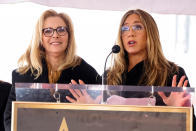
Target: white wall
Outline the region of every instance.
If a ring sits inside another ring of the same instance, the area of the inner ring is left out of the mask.
[[[21,3],[19,4],[0,4],[0,19],[1,17],[0,26],[0,47],[0,58],[1,62],[0,67],[0,79],[11,82],[11,74],[12,70],[16,68],[18,59],[26,49],[31,39],[32,34],[37,20],[41,13],[47,9],[51,8],[69,14],[73,21],[75,29],[75,34],[77,46],[77,51],[79,56],[83,58],[90,64],[102,75],[103,70],[104,62],[114,43],[116,38],[120,20],[125,11],[111,11],[89,10],[78,9],[64,8],[56,8],[48,7],[30,3]],[[190,82],[192,86],[196,86],[194,79],[196,71],[195,67],[196,63],[194,60],[194,55],[196,46],[194,37],[196,25],[194,25],[196,18],[195,16],[191,16],[190,43],[190,49],[188,53],[184,53],[183,48],[180,43],[176,45],[176,15],[164,15],[152,14],[156,21],[158,25],[160,33],[161,39],[162,44],[165,56],[179,65],[183,67],[186,71],[189,77]],[[184,34],[183,29],[181,34]]]

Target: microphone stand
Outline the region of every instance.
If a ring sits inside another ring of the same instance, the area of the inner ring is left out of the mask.
[[[105,61],[104,70],[102,77],[102,90],[103,88],[102,95],[103,95],[101,103],[104,104],[105,102],[105,100],[107,95],[106,92],[107,94],[106,89],[106,84],[108,84],[104,82],[106,82],[107,75],[106,66],[107,61],[109,57],[112,53],[119,53],[120,49],[121,48],[117,45],[114,45],[112,48],[112,50],[107,57]]]
[[[105,72],[106,70],[106,66],[107,60],[112,53],[111,51],[110,53],[107,57],[105,61],[104,70],[102,77],[102,85],[105,85],[105,76],[107,76],[107,73]]]
[[[106,80],[107,76],[106,67],[107,60],[109,57],[113,52],[110,52],[105,61],[104,70],[102,77],[102,95],[103,95],[102,99],[101,104],[105,104],[106,94],[105,90],[106,92]]]

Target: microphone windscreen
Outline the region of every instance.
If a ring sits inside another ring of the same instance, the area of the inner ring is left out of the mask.
[[[119,53],[120,51],[120,46],[118,45],[114,45],[112,48],[112,52],[115,53]]]

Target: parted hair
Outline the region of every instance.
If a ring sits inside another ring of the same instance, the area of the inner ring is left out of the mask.
[[[158,86],[163,86],[167,84],[167,79],[170,73],[171,73],[178,70],[178,66],[173,63],[167,60],[164,55],[162,49],[157,25],[154,20],[152,16],[148,13],[140,9],[135,9],[137,10],[130,10],[123,15],[125,16],[122,17],[120,25],[116,42],[116,44],[120,46],[121,48],[120,52],[117,54],[113,55],[112,64],[108,71],[107,76],[107,84],[112,85],[118,85],[122,84],[123,78],[123,73],[127,72],[128,68],[128,63],[127,53],[124,48],[122,40],[122,36],[121,29],[125,21],[129,15],[135,14],[139,16],[141,21],[144,26],[147,36],[147,55],[145,60],[144,61],[144,73],[138,84],[139,85],[146,85],[153,86],[151,85]]]

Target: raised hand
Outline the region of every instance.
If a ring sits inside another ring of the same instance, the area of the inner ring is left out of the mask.
[[[72,98],[68,96],[66,96],[66,98],[69,102],[79,104],[96,104],[100,103],[102,96],[102,95],[97,96],[97,98],[95,99],[91,98],[91,97],[87,92],[85,89],[69,89],[69,90],[74,97],[75,99]],[[75,84],[74,85],[78,83],[74,80],[71,80],[71,84]],[[84,85],[85,83],[81,80],[79,80],[79,84]]]
[[[189,93],[188,95],[186,91],[182,91],[184,92],[170,92],[172,93],[168,96],[169,97],[165,96],[164,92],[158,92],[158,93],[162,98],[164,103],[169,106],[190,106],[190,97],[191,97]],[[188,80],[185,80],[186,77],[184,76],[181,77],[179,82],[178,85],[176,81],[177,79],[177,75],[174,75],[172,81],[172,87],[179,87],[179,88],[183,87],[187,87],[188,83]]]

